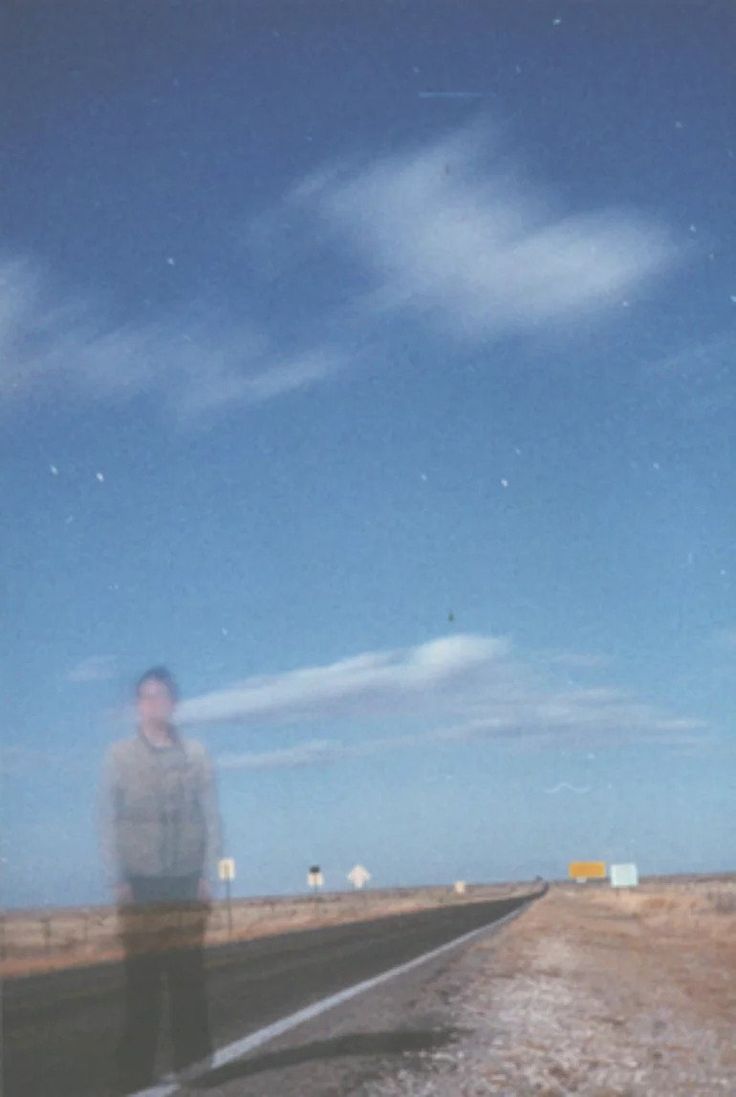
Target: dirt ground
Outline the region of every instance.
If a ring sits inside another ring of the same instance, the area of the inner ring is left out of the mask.
[[[552,888],[546,897],[497,934],[484,938],[465,950],[445,976],[444,996],[450,1021],[464,1034],[453,1045],[415,1057],[412,1067],[359,1088],[354,1097],[559,1097],[574,1094],[584,1097],[736,1097],[736,880],[646,885],[630,891],[574,886]]]

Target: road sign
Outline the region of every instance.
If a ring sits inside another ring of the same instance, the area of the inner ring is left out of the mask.
[[[356,889],[360,889],[371,879],[371,875],[366,868],[359,864],[356,864],[346,878],[353,884]]]
[[[636,864],[617,864],[610,867],[610,882],[612,887],[633,887],[638,886],[638,870]]]
[[[590,879],[605,879],[607,875],[606,867],[606,863],[601,861],[577,861],[569,864],[568,871],[571,878],[576,880],[583,881]]]
[[[456,881],[454,885],[454,890],[455,894],[462,895],[466,894],[466,885],[465,881]]]
[[[324,880],[320,867],[321,866],[316,865],[310,867],[307,879],[308,885],[313,888],[318,888],[323,886]]]
[[[218,871],[219,879],[225,881],[230,881],[235,879],[235,860],[232,858],[223,858],[218,861]]]

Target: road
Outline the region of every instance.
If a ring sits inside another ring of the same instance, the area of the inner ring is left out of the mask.
[[[212,948],[207,952],[207,978],[212,1028],[217,1048],[224,1047],[300,1009],[415,958],[474,929],[492,923],[518,909],[525,899],[466,903],[346,925],[295,932]],[[114,1044],[121,1020],[123,977],[121,964],[103,965],[6,981],[3,988],[5,1097],[101,1097],[110,1075]],[[165,1027],[159,1046],[158,1070],[162,1076],[171,1067],[169,1034]]]

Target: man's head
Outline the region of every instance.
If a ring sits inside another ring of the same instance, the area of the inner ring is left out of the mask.
[[[173,714],[178,698],[178,691],[176,683],[170,672],[164,666],[158,666],[146,671],[139,679],[136,686],[136,701],[138,713],[142,722],[148,724],[164,724],[169,722]]]

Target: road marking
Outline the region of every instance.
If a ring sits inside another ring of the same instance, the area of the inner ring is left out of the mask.
[[[474,938],[497,928],[519,915],[534,900],[529,900],[502,918],[468,932],[422,955],[316,1002],[216,1051],[208,1063],[200,1067],[195,1065],[190,1069],[193,1080],[232,1062],[294,1028],[367,991],[397,976],[405,973]],[[136,1093],[130,1097],[169,1097],[180,1089],[177,1082],[165,1082]]]

